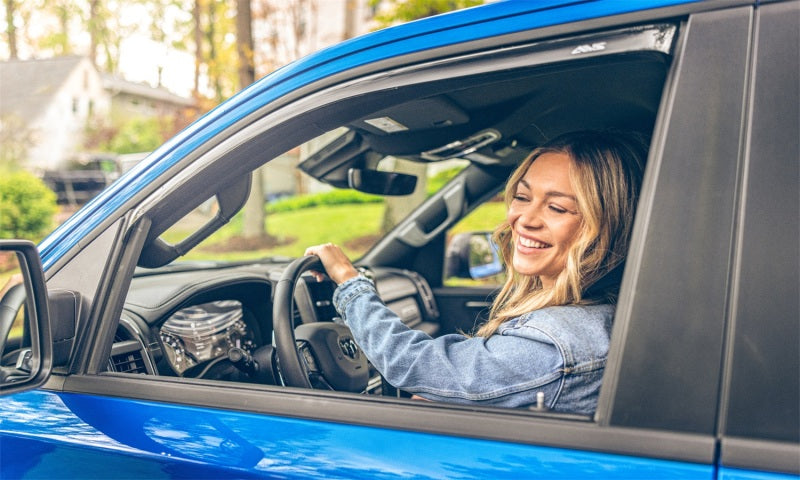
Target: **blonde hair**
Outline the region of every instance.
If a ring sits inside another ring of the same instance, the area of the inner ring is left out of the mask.
[[[551,306],[574,304],[615,303],[619,285],[615,277],[621,269],[627,252],[647,147],[637,135],[615,132],[582,131],[563,135],[534,150],[511,175],[504,190],[507,209],[515,194],[518,184],[534,161],[544,153],[566,153],[571,159],[570,180],[577,199],[577,205],[581,218],[580,231],[568,252],[565,268],[557,277],[552,288],[543,288],[540,277],[520,274],[513,269],[512,262],[513,249],[511,227],[505,220],[494,233],[494,239],[499,247],[506,270],[506,281],[493,304],[489,320],[478,329],[476,336],[490,337],[504,322],[528,312]]]

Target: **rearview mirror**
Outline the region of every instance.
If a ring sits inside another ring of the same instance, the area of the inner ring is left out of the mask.
[[[348,171],[348,186],[353,189],[366,193],[388,196],[397,196],[408,195],[413,193],[416,187],[417,180],[416,176],[402,173],[350,168]]]
[[[37,248],[32,242],[24,240],[0,240],[0,394],[4,395],[25,390],[36,388],[44,384],[49,376],[52,364],[52,343],[48,307],[48,299],[41,262]]]

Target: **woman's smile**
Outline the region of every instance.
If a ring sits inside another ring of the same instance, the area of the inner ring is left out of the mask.
[[[518,233],[518,245],[525,248],[538,249],[544,249],[552,247],[550,244],[533,239],[521,236],[520,237]]]

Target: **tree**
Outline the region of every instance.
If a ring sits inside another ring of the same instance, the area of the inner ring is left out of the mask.
[[[8,43],[9,53],[9,59],[14,60],[19,59],[20,52],[25,46],[30,46],[34,43],[30,37],[32,31],[38,31],[31,20],[32,15],[40,9],[38,2],[34,2],[19,0],[3,0],[2,5],[4,12],[5,39]]]
[[[89,0],[88,11],[83,23],[83,27],[89,34],[90,40],[88,56],[96,68],[112,74],[118,71],[120,60],[122,41],[136,30],[137,26],[123,25],[120,10],[112,7],[108,0]]]
[[[80,6],[72,0],[43,0],[43,6],[45,11],[56,17],[59,27],[57,31],[48,33],[40,39],[39,43],[41,48],[50,49],[57,55],[68,55],[73,53],[73,45],[71,36],[72,28],[76,19],[80,18],[81,12]]]
[[[397,23],[410,21],[450,11],[482,4],[484,0],[370,0],[370,4],[375,8],[381,7],[382,12],[374,17],[380,26],[385,27]],[[423,163],[413,162],[397,158],[395,170],[414,175],[418,178],[416,189],[410,196],[402,197],[388,197],[381,226],[383,233],[388,232],[404,218],[427,197],[427,165]]]
[[[383,11],[375,16],[375,20],[383,27],[397,23],[401,23],[423,18],[455,10],[466,8],[483,4],[485,0],[370,0],[370,4],[374,7],[379,7],[383,6]]]
[[[240,88],[244,88],[254,82],[255,78],[254,51],[254,43],[252,33],[252,14],[250,0],[237,0],[237,8],[236,27],[239,82]],[[250,196],[245,206],[242,236],[248,239],[267,238],[268,234],[266,227],[266,214],[264,205],[263,170],[259,168],[253,172]]]
[[[18,59],[17,42],[17,31],[15,23],[15,14],[17,10],[17,0],[4,0],[6,12],[5,10],[6,18],[5,17],[7,37],[9,48],[9,59],[14,60]]]

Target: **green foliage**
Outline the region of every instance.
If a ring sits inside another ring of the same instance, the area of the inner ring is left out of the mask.
[[[431,16],[455,10],[466,8],[483,4],[485,0],[370,0],[370,5],[374,7],[387,2],[391,6],[386,10],[376,15],[375,19],[381,26],[385,27],[397,23],[406,22]]]
[[[160,118],[153,118],[137,117],[129,120],[121,125],[116,133],[102,149],[112,152],[120,154],[144,152],[153,150],[163,143],[166,139],[165,132],[170,130],[170,126],[165,124]]]
[[[57,209],[56,196],[40,179],[29,173],[22,171],[0,175],[0,238],[17,238],[37,241],[51,228],[54,215]]]
[[[288,197],[271,203],[267,205],[267,211],[270,213],[295,211],[302,209],[325,205],[359,204],[364,203],[379,203],[383,201],[382,197],[375,195],[371,195],[353,190],[341,189],[343,190],[333,190],[317,194]]]

